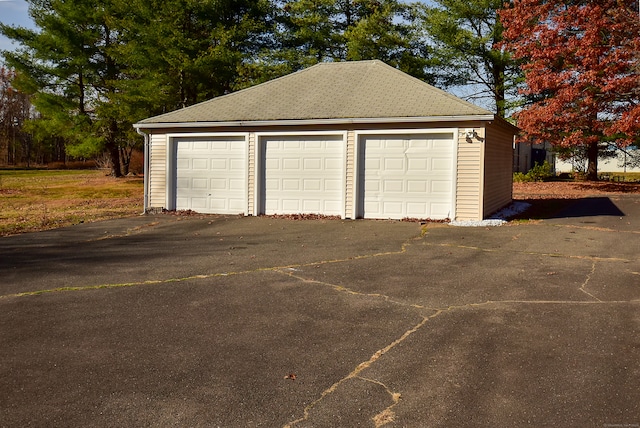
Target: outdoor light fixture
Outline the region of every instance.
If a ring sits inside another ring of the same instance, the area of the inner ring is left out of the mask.
[[[465,131],[466,139],[469,140],[474,139],[477,135],[476,131],[473,129],[466,129]]]

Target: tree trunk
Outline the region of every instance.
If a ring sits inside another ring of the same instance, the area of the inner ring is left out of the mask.
[[[494,96],[497,116],[504,118],[506,117],[506,105],[505,82],[505,69],[504,65],[495,61],[488,64],[492,73],[494,87],[492,88]]]
[[[111,119],[109,126],[109,130],[105,146],[109,154],[112,166],[112,175],[117,178],[121,177],[123,176],[121,168],[119,148],[116,139],[118,128],[117,122]]]
[[[113,142],[108,142],[106,145],[107,151],[108,151],[112,166],[112,175],[117,178],[122,177],[123,175],[121,170],[119,152],[117,145]]]
[[[598,141],[594,141],[588,146],[587,151],[587,156],[588,160],[586,174],[586,179],[590,181],[598,181],[598,156],[599,152]]]

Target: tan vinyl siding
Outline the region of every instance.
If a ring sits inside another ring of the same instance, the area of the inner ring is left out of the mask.
[[[248,151],[247,180],[248,192],[247,190],[248,202],[248,209],[247,214],[251,215],[255,214],[255,191],[256,159],[255,146],[256,140],[256,136],[255,132],[251,132],[248,137]]]
[[[484,170],[484,201],[483,212],[485,217],[508,205],[512,200],[513,133],[502,126],[490,125],[487,128],[487,135],[485,143]]]
[[[347,132],[346,151],[346,179],[345,186],[346,184],[345,193],[345,218],[352,218],[354,211],[354,199],[355,191],[354,187],[356,179],[355,162],[355,132],[351,130]]]
[[[481,183],[482,167],[481,159],[483,146],[481,142],[475,139],[471,142],[466,141],[465,129],[459,129],[457,161],[456,202],[456,220],[477,220],[481,219]],[[481,131],[477,127],[476,132]]]
[[[514,130],[498,123],[460,121],[446,125],[459,130],[458,135],[456,161],[455,202],[455,219],[460,220],[480,220],[511,201],[512,134]],[[219,134],[244,132],[248,133],[247,170],[247,214],[256,215],[256,182],[257,172],[256,133],[308,134],[313,132],[334,133],[345,133],[344,214],[348,218],[353,217],[356,209],[356,166],[357,160],[355,132],[397,132],[401,130],[410,133],[431,129],[435,130],[442,129],[443,123],[412,123],[408,124],[391,123],[368,126],[322,125],[248,127],[241,130],[235,127],[219,128],[195,128],[191,131],[201,134],[209,132]],[[167,208],[167,198],[172,192],[167,186],[169,161],[168,156],[167,134],[188,134],[190,130],[167,128],[150,133],[149,147],[148,202],[148,209]],[[478,136],[469,143],[466,139],[466,130],[474,128]]]
[[[151,134],[149,146],[149,177],[148,181],[149,189],[149,209],[166,208],[167,188],[167,138],[166,134]]]

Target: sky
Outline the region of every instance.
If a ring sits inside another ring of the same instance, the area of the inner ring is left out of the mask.
[[[24,0],[0,0],[0,21],[4,24],[14,25],[29,27],[33,27],[33,23],[28,14],[28,3]],[[0,50],[12,50],[17,47],[8,39],[1,35],[0,36]]]

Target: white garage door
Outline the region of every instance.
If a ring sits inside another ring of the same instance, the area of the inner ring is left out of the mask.
[[[386,135],[363,136],[360,141],[360,159],[358,215],[365,218],[390,219],[416,218],[423,219],[442,219],[449,218],[451,214],[453,193],[453,134]]]
[[[176,139],[177,150],[176,161],[176,210],[183,210],[189,209],[200,213],[223,214],[235,214],[246,213],[247,207],[246,163],[246,149],[247,145],[243,137],[235,138]]]
[[[264,171],[262,194],[262,212],[268,215],[277,214],[306,214],[343,215],[344,207],[344,144],[342,136],[305,136],[267,137],[262,140],[262,151]]]

